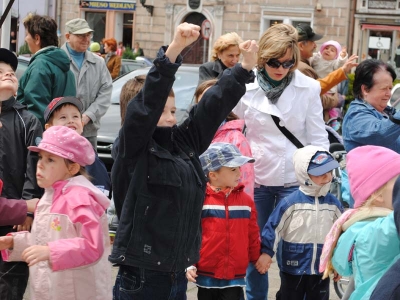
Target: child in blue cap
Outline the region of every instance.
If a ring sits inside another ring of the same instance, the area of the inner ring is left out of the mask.
[[[330,153],[320,147],[309,145],[296,151],[293,156],[294,167],[297,179],[300,185],[299,189],[280,201],[269,218],[262,232],[261,250],[262,254],[255,268],[261,273],[267,273],[277,248],[278,243],[282,240],[282,251],[281,282],[280,293],[281,299],[299,300],[308,299],[329,299],[329,278],[322,280],[322,275],[319,271],[320,257],[325,238],[334,223],[341,215],[343,208],[338,199],[329,192],[332,179],[332,170],[339,167],[339,163],[334,159]]]
[[[235,145],[227,143],[214,143],[201,155],[200,159],[204,173],[208,180],[201,218],[202,232],[202,241],[199,262],[187,269],[187,279],[198,284],[198,300],[213,299],[240,299],[241,291],[245,284],[246,269],[249,261],[255,263],[260,256],[260,244],[259,229],[257,223],[257,213],[252,198],[244,192],[244,185],[240,183],[240,167],[247,163],[252,163],[256,160],[250,157],[243,156]]]

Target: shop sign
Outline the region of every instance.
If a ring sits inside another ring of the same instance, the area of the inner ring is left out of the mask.
[[[371,36],[370,38],[369,36],[369,48],[374,49],[386,49],[386,50],[390,49],[391,40],[390,38],[382,37],[375,37]]]
[[[115,10],[131,11],[135,11],[136,7],[136,3],[119,2],[115,2],[95,1],[80,1],[79,4],[80,8],[94,9]]]

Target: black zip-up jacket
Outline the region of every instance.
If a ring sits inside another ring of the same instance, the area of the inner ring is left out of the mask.
[[[159,50],[158,56],[147,76],[144,87],[134,99],[128,104],[125,121],[119,133],[119,144],[117,148],[117,156],[112,169],[112,180],[116,210],[120,221],[113,247],[109,260],[113,263],[138,267],[165,272],[181,271],[198,261],[201,236],[200,220],[206,185],[206,180],[198,156],[206,150],[219,126],[246,91],[244,84],[255,78],[253,72],[249,72],[238,65],[226,71],[217,84],[207,91],[198,105],[191,109],[189,116],[181,125],[172,127],[156,127],[162,113],[170,90],[174,81],[174,76],[183,59],[179,56],[176,63],[171,63],[164,55],[166,47]]]
[[[9,199],[24,199],[41,198],[43,191],[37,186],[36,177],[37,154],[29,151],[27,147],[32,145],[36,145],[35,141],[37,137],[41,137],[43,132],[42,126],[39,120],[31,113],[27,111],[26,107],[20,103],[12,96],[10,99],[2,102],[1,106],[0,121],[3,125],[0,129],[0,176],[4,184],[1,192],[1,196]],[[2,226],[0,229],[0,236],[4,235],[12,231],[12,226]]]

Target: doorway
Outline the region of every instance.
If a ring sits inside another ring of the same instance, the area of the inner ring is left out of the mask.
[[[209,41],[202,38],[201,33],[199,38],[192,44],[187,47],[182,51],[183,61],[184,63],[195,64],[203,64],[203,54],[205,51],[206,57],[206,61],[208,61],[208,53]],[[203,14],[195,12],[188,15],[186,17],[182,22],[186,22],[201,26],[203,21],[207,18]]]
[[[134,14],[132,13],[124,13],[123,18],[123,35],[122,39],[124,47],[128,47],[132,49],[133,24],[134,18]]]

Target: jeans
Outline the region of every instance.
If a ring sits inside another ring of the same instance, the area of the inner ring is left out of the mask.
[[[287,187],[279,186],[262,186],[257,187],[257,184],[254,190],[254,199],[258,217],[258,223],[260,230],[260,235],[266,223],[273,210],[279,202],[281,200],[298,189],[298,186]],[[268,291],[268,273],[261,275],[256,269],[252,263],[250,263],[247,269],[246,276],[246,290],[247,300],[263,300],[267,299]]]
[[[241,295],[242,288],[240,287],[217,288],[206,288],[198,287],[198,300],[239,300]]]
[[[28,265],[24,262],[5,262],[0,258],[0,300],[22,300],[27,286],[29,274],[29,270]]]
[[[121,265],[118,272],[113,290],[113,300],[147,300],[151,299],[164,300],[186,300],[186,293],[187,285],[186,272],[183,270],[179,272],[161,272],[135,267]]]

